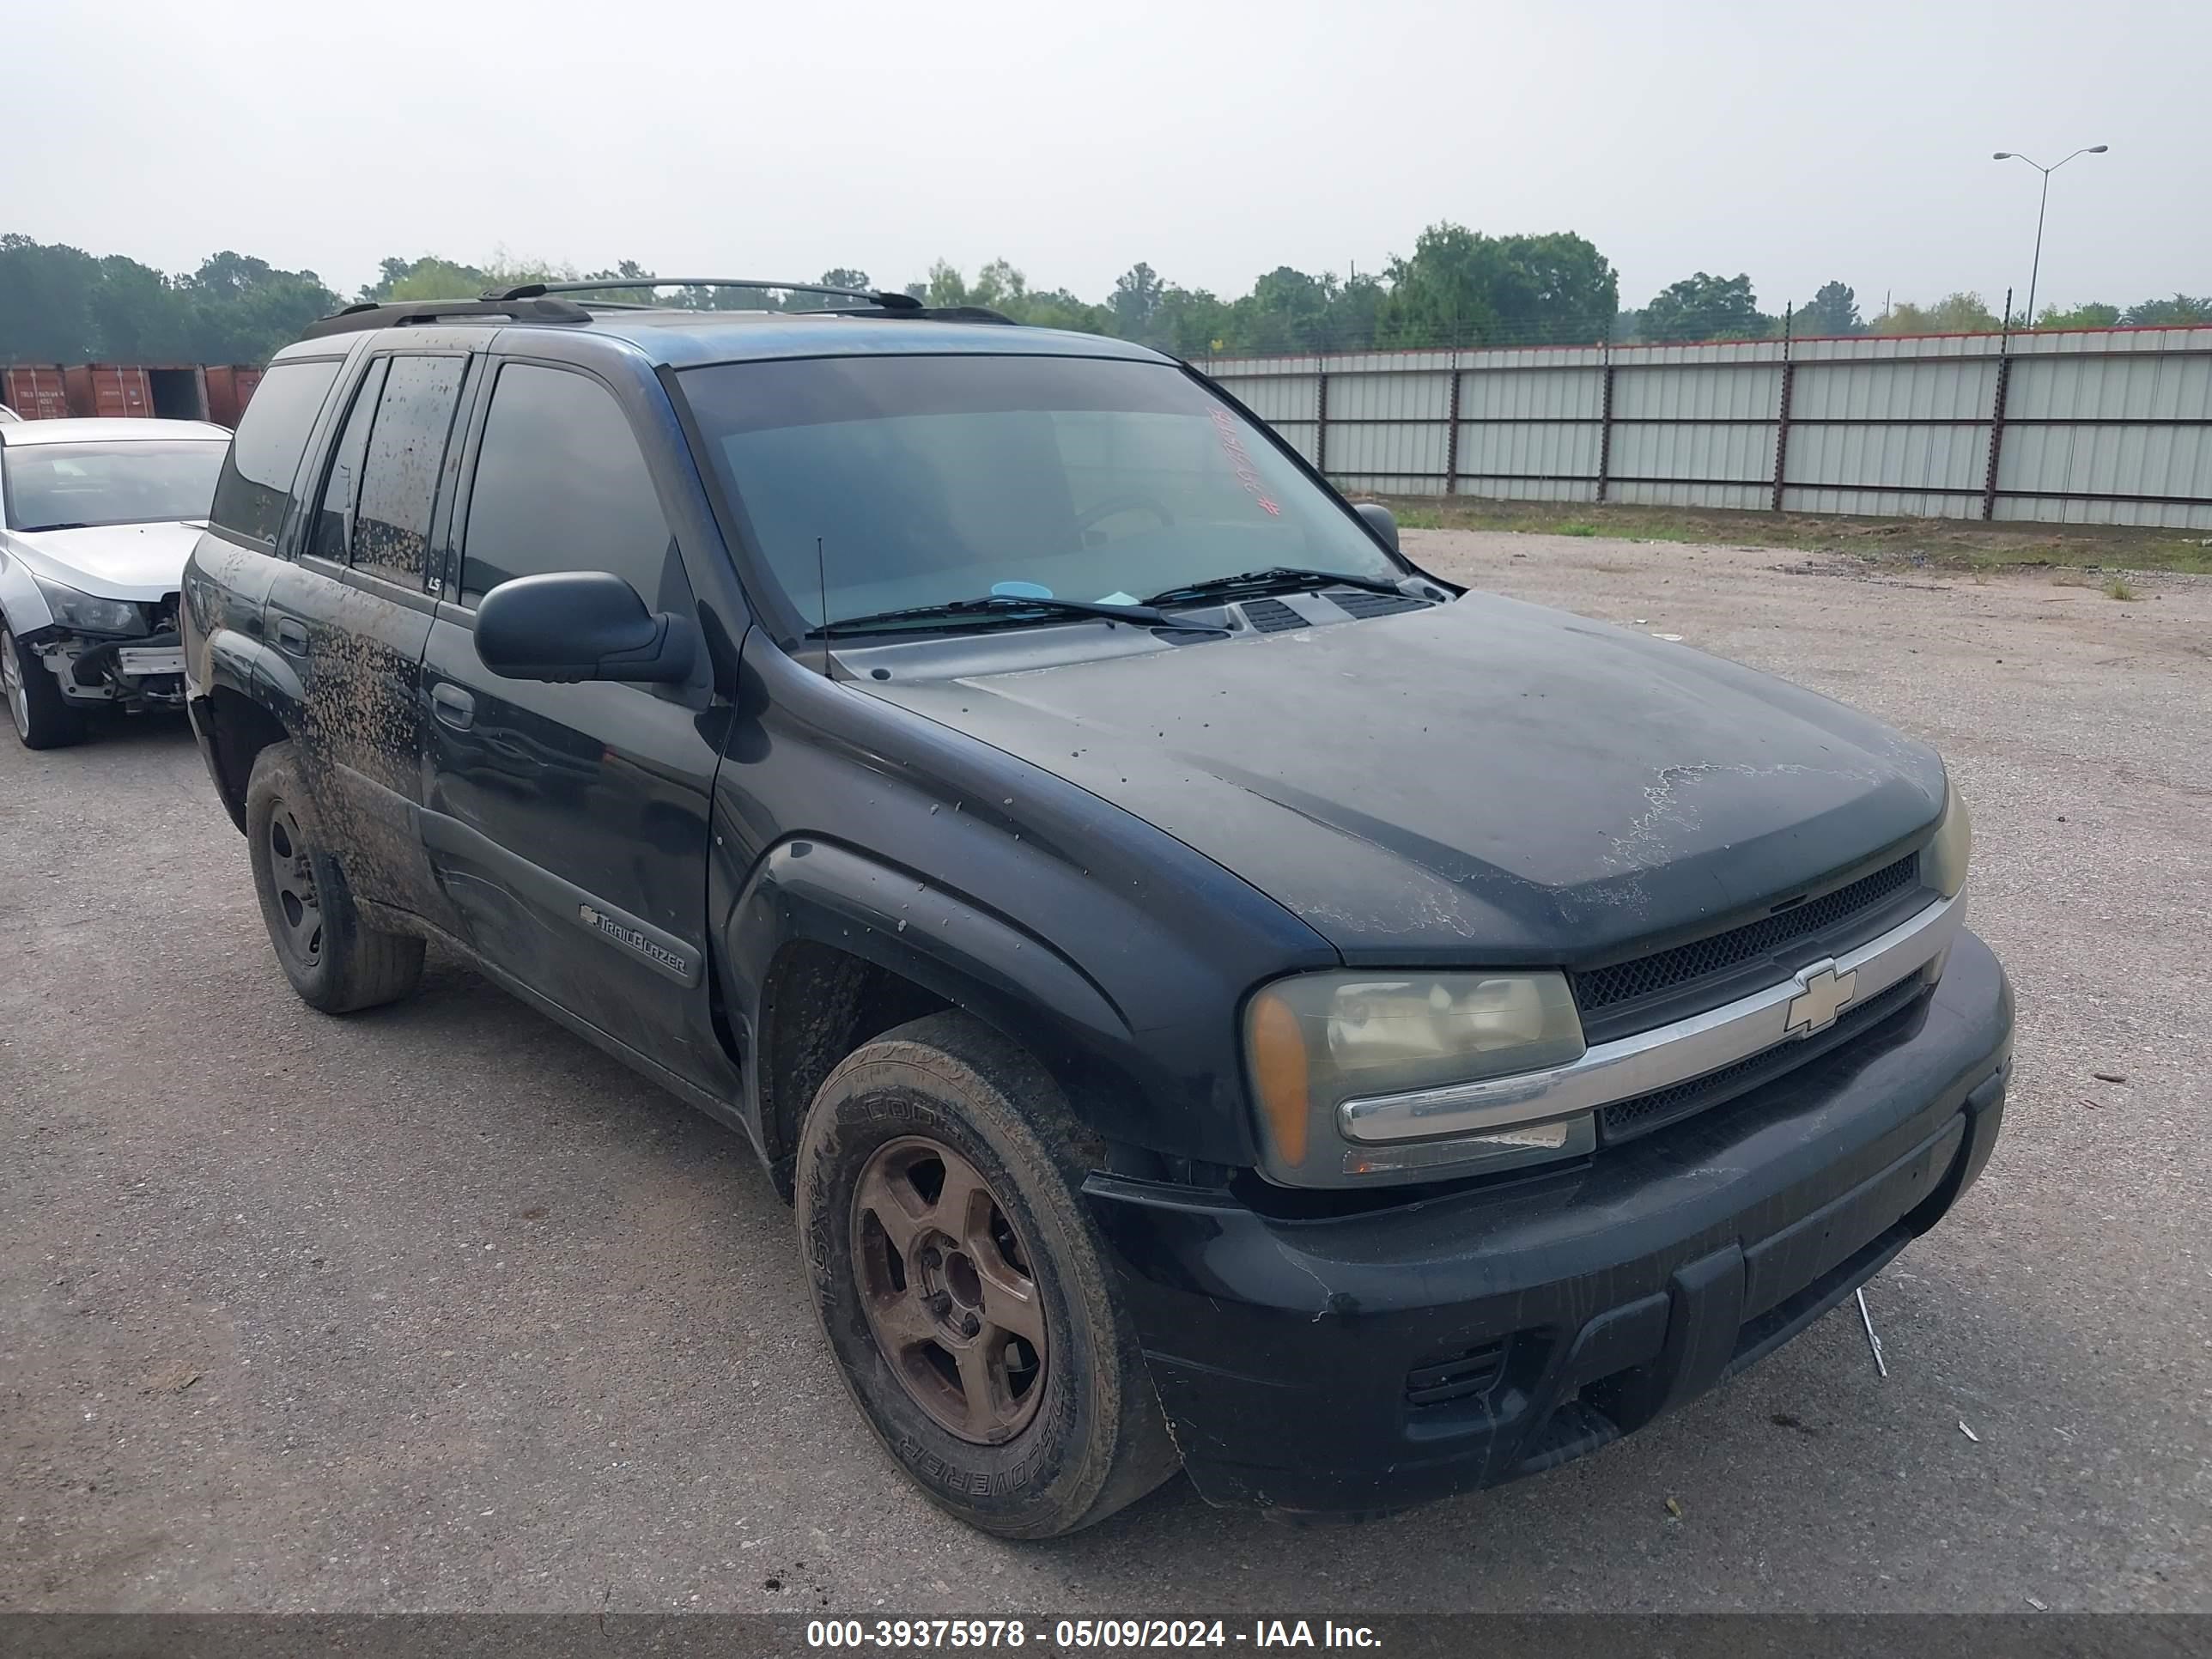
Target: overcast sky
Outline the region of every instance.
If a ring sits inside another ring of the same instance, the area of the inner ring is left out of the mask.
[[[632,258],[662,273],[805,277],[844,264],[901,285],[941,257],[968,270],[1004,255],[1041,286],[1098,299],[1139,258],[1173,281],[1233,296],[1267,268],[1376,270],[1440,218],[1494,233],[1577,230],[1613,260],[1626,306],[1694,270],[1748,274],[1768,309],[1839,277],[1872,315],[1887,290],[1924,303],[1957,288],[2026,297],[2039,179],[1997,149],[2051,161],[2079,145],[2110,143],[2053,178],[2042,302],[2212,292],[2212,3],[1990,0],[1494,4],[1111,0],[1012,6],[534,1],[498,7],[331,5],[325,0],[204,0],[191,5],[15,0],[1,31],[13,94],[0,135],[0,228],[180,270],[226,246],[314,271],[349,296],[386,255],[541,258],[591,267]]]

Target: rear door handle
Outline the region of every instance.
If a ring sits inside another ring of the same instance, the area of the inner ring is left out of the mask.
[[[276,641],[281,648],[296,653],[304,653],[309,649],[309,637],[304,624],[294,617],[283,617],[277,620],[275,630]]]
[[[467,730],[472,726],[475,704],[472,695],[458,686],[442,683],[434,687],[431,696],[434,716],[442,723],[458,730]]]

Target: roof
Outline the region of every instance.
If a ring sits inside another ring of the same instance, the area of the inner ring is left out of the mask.
[[[0,424],[0,445],[13,447],[52,443],[147,440],[204,440],[228,442],[232,435],[228,428],[201,421],[150,418],[64,417]]]
[[[950,320],[912,312],[866,309],[817,312],[754,312],[587,307],[586,319],[572,322],[490,319],[481,313],[454,313],[451,323],[418,324],[481,331],[488,321],[501,321],[501,337],[588,334],[620,339],[638,349],[657,366],[681,368],[739,361],[828,356],[969,354],[1085,356],[1158,362],[1170,361],[1151,349],[1107,337],[999,323]],[[337,340],[312,338],[286,349],[279,356],[329,355]]]

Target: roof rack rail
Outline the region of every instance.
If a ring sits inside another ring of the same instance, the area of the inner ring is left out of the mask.
[[[535,299],[520,296],[511,300],[441,301],[356,303],[309,325],[301,332],[301,339],[314,338],[337,333],[456,320],[503,319],[522,322],[574,324],[590,321],[592,313],[573,301],[556,298]]]
[[[713,277],[640,277],[532,283],[486,291],[482,296],[485,302],[532,299],[550,295],[595,293],[609,289],[676,288],[720,288],[811,294],[860,300],[890,311],[921,310],[924,303],[911,295],[894,291],[870,290],[787,281]]]
[[[979,323],[1015,326],[1020,326],[1013,318],[992,308],[964,304],[934,307],[922,306],[910,312],[893,313],[927,320]],[[854,313],[853,315],[870,315],[878,313]]]

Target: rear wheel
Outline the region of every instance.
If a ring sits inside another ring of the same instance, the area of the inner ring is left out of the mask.
[[[908,1475],[936,1504],[978,1528],[1012,1538],[1054,1537],[1101,1520],[1169,1479],[1179,1462],[1130,1322],[1114,1296],[1102,1244],[1079,1199],[1085,1137],[1048,1076],[1027,1053],[963,1014],[943,1012],[894,1030],[848,1056],[823,1085],[807,1116],[797,1163],[799,1222],[818,1315],[848,1387],[869,1423]]]
[[[255,759],[246,793],[246,830],[256,892],[277,960],[301,999],[325,1012],[344,1013],[387,1003],[409,994],[419,981],[424,955],[423,940],[373,928],[362,920],[343,874],[326,842],[302,781],[295,745],[288,741],[264,747]]]
[[[82,710],[71,707],[42,660],[17,641],[4,625],[0,625],[0,693],[3,691],[12,724],[19,740],[29,750],[44,750],[72,745],[85,737],[88,725]]]

